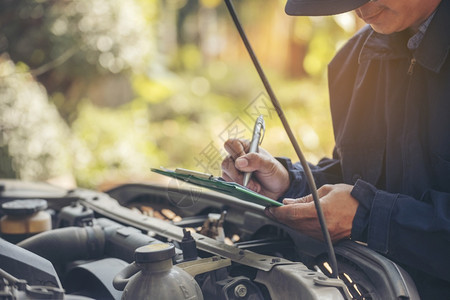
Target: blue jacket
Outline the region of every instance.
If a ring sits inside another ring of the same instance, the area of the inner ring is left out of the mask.
[[[378,34],[369,27],[363,28],[339,51],[328,67],[330,102],[336,144],[332,159],[322,159],[312,170],[318,186],[328,183],[345,183],[355,185],[351,193],[360,203],[353,222],[352,239],[366,242],[368,246],[404,266],[411,274],[423,298],[433,298],[436,292],[446,293],[450,299],[450,53],[450,1],[442,0],[418,48],[412,53],[406,46],[410,36],[403,32],[387,35]],[[297,197],[309,193],[300,165],[284,161],[291,175],[291,186],[285,197]],[[430,286],[428,279],[434,283],[433,291],[426,291]]]

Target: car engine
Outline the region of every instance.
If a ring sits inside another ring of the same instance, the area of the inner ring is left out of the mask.
[[[406,272],[393,262],[363,245],[349,240],[340,241],[334,247],[338,264],[338,278],[332,278],[325,245],[266,217],[262,206],[176,181],[166,184],[131,183],[118,186],[104,192],[78,188],[67,190],[47,184],[14,180],[0,180],[1,227],[0,252],[0,299],[419,299],[416,287]]]

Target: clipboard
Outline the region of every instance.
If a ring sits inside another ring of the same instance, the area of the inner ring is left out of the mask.
[[[283,204],[253,191],[239,184],[232,182],[228,182],[219,177],[215,177],[210,174],[179,168],[178,167],[175,171],[161,168],[150,168],[153,172],[180,180],[202,187],[238,198],[242,200],[264,206],[282,206]]]

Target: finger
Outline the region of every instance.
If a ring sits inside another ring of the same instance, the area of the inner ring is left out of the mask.
[[[230,182],[234,182],[238,183],[242,185],[243,183],[243,173],[238,171],[232,172],[227,171],[227,172],[223,171],[221,176],[225,181]],[[254,180],[250,180],[247,185],[246,188],[247,188],[255,192],[260,193],[262,188],[260,184]],[[228,175],[228,172],[233,175]]]
[[[244,155],[248,152],[249,148],[249,142],[248,140],[234,139],[229,139],[225,142],[224,146],[225,150],[230,154],[232,158],[236,160],[239,157]]]
[[[234,160],[233,160],[231,156],[227,156],[222,162],[221,166],[222,170],[222,177],[227,181],[238,182],[242,182],[243,178],[243,173],[236,169]]]
[[[234,181],[230,176],[225,173],[223,173],[221,177],[225,180],[225,181],[230,182]]]
[[[249,153],[236,159],[235,163],[236,167],[242,171],[249,172],[258,171],[266,176],[272,176],[276,173],[277,169],[275,163],[271,158],[271,156],[266,156],[256,152],[254,153]]]
[[[221,164],[221,167],[222,171],[227,172],[227,171],[235,168],[235,162],[231,155],[229,155],[225,157]]]
[[[286,198],[282,200],[282,203],[286,205],[294,204],[297,203],[297,199],[287,198]]]
[[[296,222],[300,223],[305,220],[309,220],[316,217],[315,209],[313,203],[310,202],[306,203],[298,203],[291,205],[276,207],[269,207],[268,212],[275,219],[282,223],[289,224]]]
[[[287,198],[283,199],[283,203],[287,205],[298,203],[304,203],[313,202],[314,199],[311,193],[308,195],[303,197],[292,199],[294,198]],[[317,194],[319,198],[320,198],[324,197],[328,195],[332,189],[332,186],[330,185],[325,185],[323,186],[317,190]]]
[[[326,184],[326,185],[321,186],[317,191],[318,197],[321,198],[329,194],[333,189],[333,185]]]
[[[272,207],[268,206],[266,207],[265,207],[264,211],[265,215],[271,219],[276,220],[275,216],[273,214],[271,208],[272,210]]]
[[[314,201],[312,195],[308,195],[303,197],[294,199],[290,198],[287,198],[283,199],[283,204],[290,205],[290,204],[301,203],[306,203]]]
[[[235,167],[239,170],[243,172],[251,172],[256,171],[267,172],[263,169],[264,167],[264,157],[262,156],[258,153],[250,153],[246,154],[242,155],[244,156],[238,157],[235,161]]]
[[[246,172],[245,167],[248,164],[246,159],[239,158],[235,161],[231,155],[228,155],[222,162],[221,166],[222,172],[222,176],[226,181],[230,181],[235,182],[242,184],[243,182],[243,172]],[[246,187],[256,192],[260,193],[261,189],[261,185],[255,180],[251,179]],[[241,166],[243,166],[245,170],[241,170]]]
[[[261,185],[257,182],[256,181],[251,179],[248,183],[246,187],[251,190],[257,193],[261,193]]]

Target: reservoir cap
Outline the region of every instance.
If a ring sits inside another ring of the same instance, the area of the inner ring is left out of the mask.
[[[141,246],[135,250],[135,259],[136,263],[147,263],[161,261],[165,260],[170,259],[175,256],[175,248],[173,244],[169,243],[155,243],[149,245]]]
[[[43,199],[18,199],[20,200],[15,200],[3,203],[1,207],[2,211],[7,215],[30,215],[36,212],[41,211],[47,208],[47,201]]]

